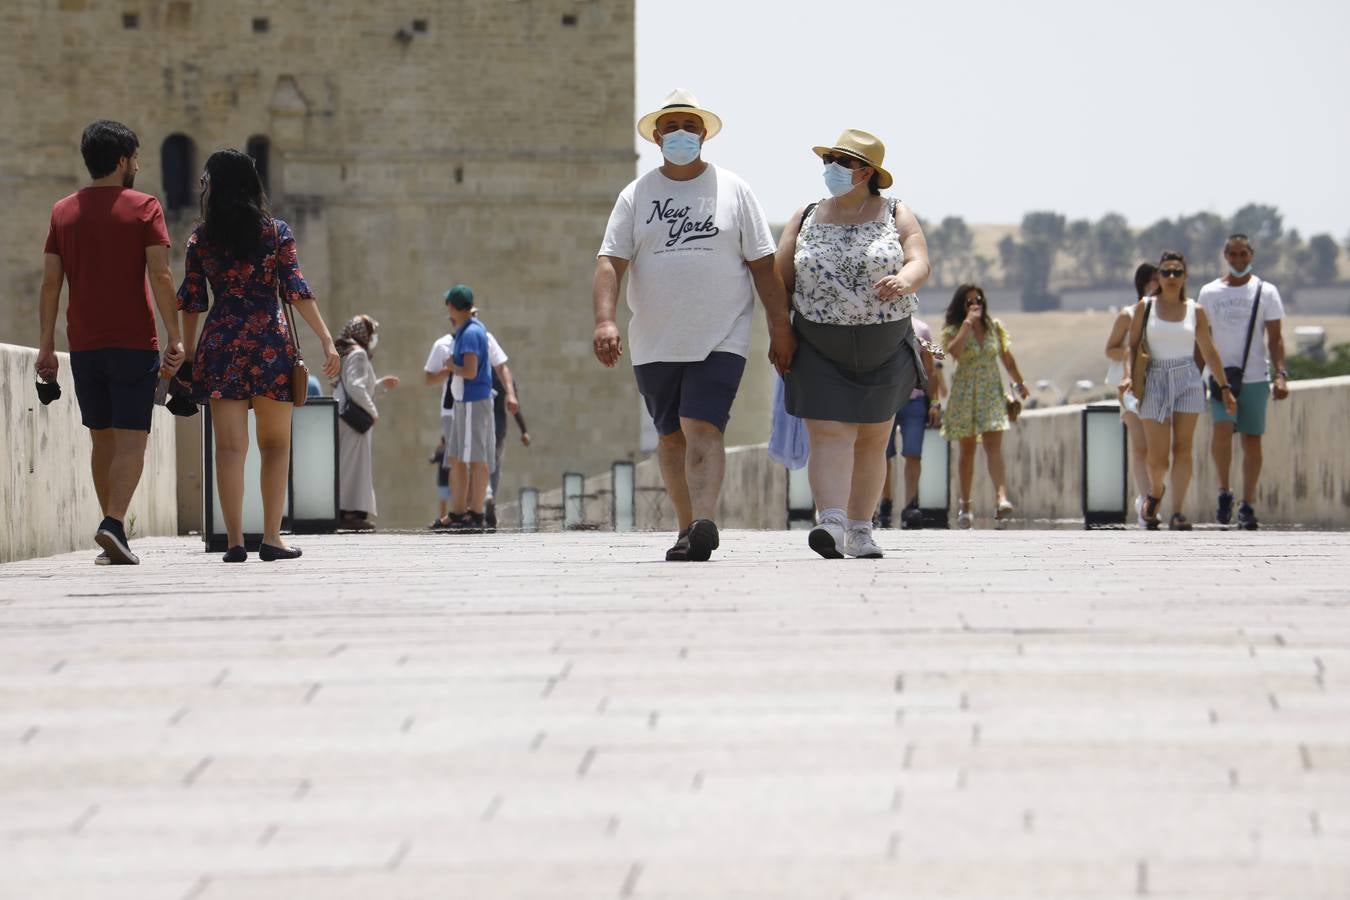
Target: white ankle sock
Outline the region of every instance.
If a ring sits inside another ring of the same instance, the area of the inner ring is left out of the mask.
[[[846,519],[846,528],[849,530],[864,530],[870,532],[872,525],[871,519]]]
[[[822,524],[828,521],[833,521],[837,523],[842,523],[846,521],[845,511],[840,508],[827,508],[821,510],[818,517],[818,524]]]

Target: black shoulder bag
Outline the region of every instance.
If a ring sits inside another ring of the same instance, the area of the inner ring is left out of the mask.
[[[339,418],[360,435],[370,430],[374,423],[374,417],[361,406],[352,400],[349,391],[345,385],[345,379],[340,368],[339,379],[344,391],[344,399],[339,411]]]
[[[1250,353],[1253,334],[1263,287],[1263,282],[1258,280],[1258,289],[1253,304],[1246,335],[1242,363],[1240,367],[1228,366],[1224,367],[1227,383],[1235,400],[1239,398],[1242,388],[1245,371]],[[1221,396],[1221,388],[1216,379],[1211,375],[1209,382],[1209,391],[1211,396],[1217,398]]]

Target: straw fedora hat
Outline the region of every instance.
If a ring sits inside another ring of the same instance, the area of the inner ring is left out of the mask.
[[[637,131],[644,139],[656,143],[652,137],[658,117],[670,112],[689,112],[700,117],[706,130],[705,141],[715,136],[722,129],[722,120],[715,114],[701,107],[691,91],[677,88],[666,97],[661,108],[642,117],[637,124]]]
[[[885,149],[883,142],[874,135],[858,129],[846,129],[841,134],[834,146],[816,146],[811,149],[815,154],[822,157],[827,154],[840,154],[849,156],[864,162],[876,170],[879,176],[878,187],[882,189],[889,188],[893,183],[893,178],[881,164],[884,159]]]

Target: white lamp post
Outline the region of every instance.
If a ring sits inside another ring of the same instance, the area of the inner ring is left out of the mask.
[[[290,466],[283,528],[292,533],[330,533],[336,530],[338,519],[338,483],[337,404],[332,398],[310,398],[305,405],[293,410]],[[228,541],[222,512],[215,496],[216,484],[214,437],[209,406],[203,408],[203,538],[208,551],[224,551]],[[245,459],[242,515],[245,547],[256,551],[263,534],[263,513],[260,492],[249,487],[259,484],[261,460],[259,452],[250,452]],[[248,413],[248,441],[256,448],[256,420],[252,411]]]
[[[809,529],[815,526],[815,508],[806,467],[799,469],[785,469],[787,481],[786,501],[787,529],[792,530]]]
[[[563,527],[565,531],[577,528],[584,522],[584,477],[581,473],[569,472],[562,476]]]
[[[612,464],[611,475],[612,526],[615,532],[629,532],[635,530],[635,465],[630,461],[617,461]]]
[[[538,528],[538,506],[539,494],[538,489],[531,487],[522,487],[519,492],[520,527],[523,532],[536,532]]]
[[[1085,405],[1082,416],[1082,499],[1085,527],[1090,529],[1096,527],[1124,525],[1127,496],[1127,437],[1124,425],[1120,420],[1120,406],[1115,403],[1096,403]]]
[[[918,500],[924,527],[948,528],[950,503],[950,444],[942,438],[940,430],[933,428],[926,428],[923,433]]]

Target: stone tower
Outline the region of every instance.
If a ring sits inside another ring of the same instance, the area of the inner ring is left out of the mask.
[[[7,214],[0,222],[0,341],[35,345],[42,251],[51,203],[87,181],[77,149],[82,127],[95,118],[119,119],[136,131],[142,142],[138,188],[160,196],[170,219],[176,274],[181,274],[183,243],[198,213],[197,179],[207,154],[224,146],[250,150],[265,171],[275,210],[297,234],[301,264],[334,335],[353,313],[367,312],[381,322],[381,343],[373,359],[378,373],[401,375],[403,385],[383,399],[375,439],[375,478],[382,525],[407,527],[429,522],[435,507],[434,470],[426,461],[439,435],[438,390],[423,385],[422,368],[433,340],[448,330],[441,294],[456,281],[472,284],[484,319],[510,357],[535,445],[524,450],[512,423],[501,494],[509,500],[523,483],[553,487],[563,470],[596,471],[639,450],[639,402],[628,372],[602,370],[591,354],[590,288],[594,259],[613,198],[634,175],[634,13],[632,0],[290,0],[6,0],[0,44],[0,177]],[[197,419],[180,428],[180,468],[195,472]],[[316,370],[318,343],[302,324],[302,347]],[[184,489],[184,526],[194,527],[194,487]]]

